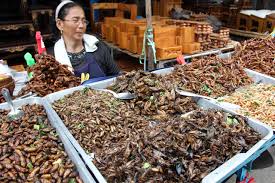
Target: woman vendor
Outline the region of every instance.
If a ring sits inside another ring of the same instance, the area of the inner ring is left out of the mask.
[[[110,50],[103,42],[99,41],[96,37],[91,35],[85,34],[88,22],[85,18],[84,10],[80,5],[72,1],[67,0],[63,1],[57,6],[55,14],[56,25],[61,34],[61,38],[56,42],[52,51],[48,49],[48,53],[54,55],[55,59],[62,64],[67,65],[72,68],[76,76],[80,77],[82,73],[89,73],[90,78],[94,78],[114,76],[119,74],[120,70],[112,58]]]

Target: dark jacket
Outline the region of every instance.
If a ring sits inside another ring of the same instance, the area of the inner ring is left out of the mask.
[[[92,53],[96,61],[100,67],[104,72],[107,76],[110,76],[119,74],[120,70],[116,63],[115,62],[111,54],[111,50],[110,49],[104,42],[100,41],[96,44],[98,48],[96,51]],[[47,53],[54,56],[54,48],[52,47],[47,49]]]

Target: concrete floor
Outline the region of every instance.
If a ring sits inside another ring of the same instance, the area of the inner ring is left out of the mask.
[[[136,58],[131,57],[125,54],[118,54],[120,55],[116,55],[114,58],[117,64],[122,71],[127,71],[129,72],[133,70],[139,70],[139,69],[143,70],[143,65],[141,64],[139,64],[139,60]]]
[[[254,177],[256,183],[275,183],[275,162],[274,164],[275,158],[275,146],[273,146],[266,151],[258,158],[254,161],[253,166],[252,172],[249,174],[253,177]],[[235,175],[228,180],[224,183],[235,183],[236,177]]]
[[[275,146],[274,146],[270,148],[269,149],[269,150],[263,153],[254,163],[254,167],[252,173],[257,183],[275,183],[275,163],[274,165],[275,157]]]

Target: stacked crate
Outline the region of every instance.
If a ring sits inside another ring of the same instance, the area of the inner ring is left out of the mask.
[[[223,21],[227,27],[236,28],[238,16],[239,11],[240,11],[239,7],[233,4],[231,4],[228,8],[228,10],[226,11],[224,11],[223,16],[223,18],[224,16]]]
[[[162,26],[156,25],[154,27],[154,40],[156,48],[157,54],[157,59],[160,60],[165,59],[176,58],[177,56],[182,54],[182,47],[181,45],[177,45],[176,39],[177,35],[177,26],[172,26],[166,25]]]
[[[200,43],[196,42],[195,41],[195,28],[191,26],[181,26],[183,27],[179,27],[179,29],[180,45],[182,45],[182,52],[185,54],[192,54],[200,51]]]
[[[228,43],[230,39],[229,34],[230,30],[226,28],[222,28],[218,33],[213,33],[210,35],[211,43],[212,43],[210,47],[211,48],[221,48],[225,47]]]
[[[258,32],[260,33],[263,32],[264,25],[265,19],[265,18],[260,17],[252,15],[250,17],[250,26],[249,31]]]
[[[194,25],[195,27],[196,41],[200,43],[201,45],[201,50],[206,50],[210,49],[211,44],[210,35],[213,31],[213,29],[210,24],[206,23],[202,22],[204,23],[201,23]]]
[[[223,18],[223,15],[225,10],[224,6],[220,5],[210,5],[209,10],[210,15],[212,15],[219,19],[220,20],[224,19]]]
[[[260,33],[271,32],[273,27],[274,27],[274,18],[271,18],[270,15],[274,12],[270,10],[244,10],[246,11],[241,11],[238,16],[237,25],[236,29],[242,30],[256,32]]]
[[[230,34],[230,30],[227,28],[223,28],[219,30],[219,34],[221,38],[225,38],[229,40]]]
[[[136,27],[140,26],[144,26],[146,24],[145,20],[141,21],[135,21],[118,17],[106,17],[103,24],[102,23],[101,29],[102,37],[106,39],[107,41],[115,44],[119,46],[120,48],[125,49],[130,51],[130,50],[135,53],[137,52],[137,41],[137,37],[135,37],[136,29]],[[134,45],[130,44],[130,41],[135,43]]]
[[[267,16],[264,23],[263,32],[272,32],[275,27],[275,13],[268,15]]]
[[[183,3],[182,4],[182,0],[154,0],[152,1],[153,7],[153,15],[159,15],[164,16],[166,17],[170,15],[170,11],[174,8],[181,8]]]
[[[250,15],[248,14],[244,14],[240,12],[238,15],[237,19],[237,23],[236,28],[240,30],[242,30],[249,31],[250,29]]]
[[[214,34],[212,28],[210,24],[206,22],[195,21],[175,20],[169,19],[165,17],[153,16],[152,20],[154,41],[155,43],[157,60],[161,60],[175,58],[183,53],[186,54],[193,54],[199,52],[203,50],[208,50],[214,48],[218,48],[226,46],[229,40],[229,29],[223,29],[218,33]],[[117,45],[122,49],[128,50],[133,53],[141,54],[144,43],[144,33],[146,30],[146,19],[135,20],[131,20],[118,17],[106,17],[104,22],[102,25],[102,37],[106,39],[107,41]]]

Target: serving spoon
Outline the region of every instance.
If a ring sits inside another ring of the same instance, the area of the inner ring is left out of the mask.
[[[92,89],[100,91],[107,92],[111,93],[114,97],[122,100],[128,100],[136,98],[136,95],[132,93],[128,92],[117,93],[111,90],[107,89],[92,88]]]
[[[216,103],[222,107],[226,108],[230,108],[232,110],[239,110],[241,107],[238,105],[226,102],[221,102],[213,98],[197,94],[196,94],[189,92],[181,90],[180,89],[176,87],[175,90],[177,93],[183,96],[194,97],[206,99],[212,101]]]
[[[8,104],[11,109],[11,110],[8,114],[8,118],[11,120],[17,120],[21,119],[21,118],[24,114],[25,113],[21,110],[17,108],[15,108],[11,98],[9,90],[7,88],[3,88],[1,91],[2,94],[4,98]]]

